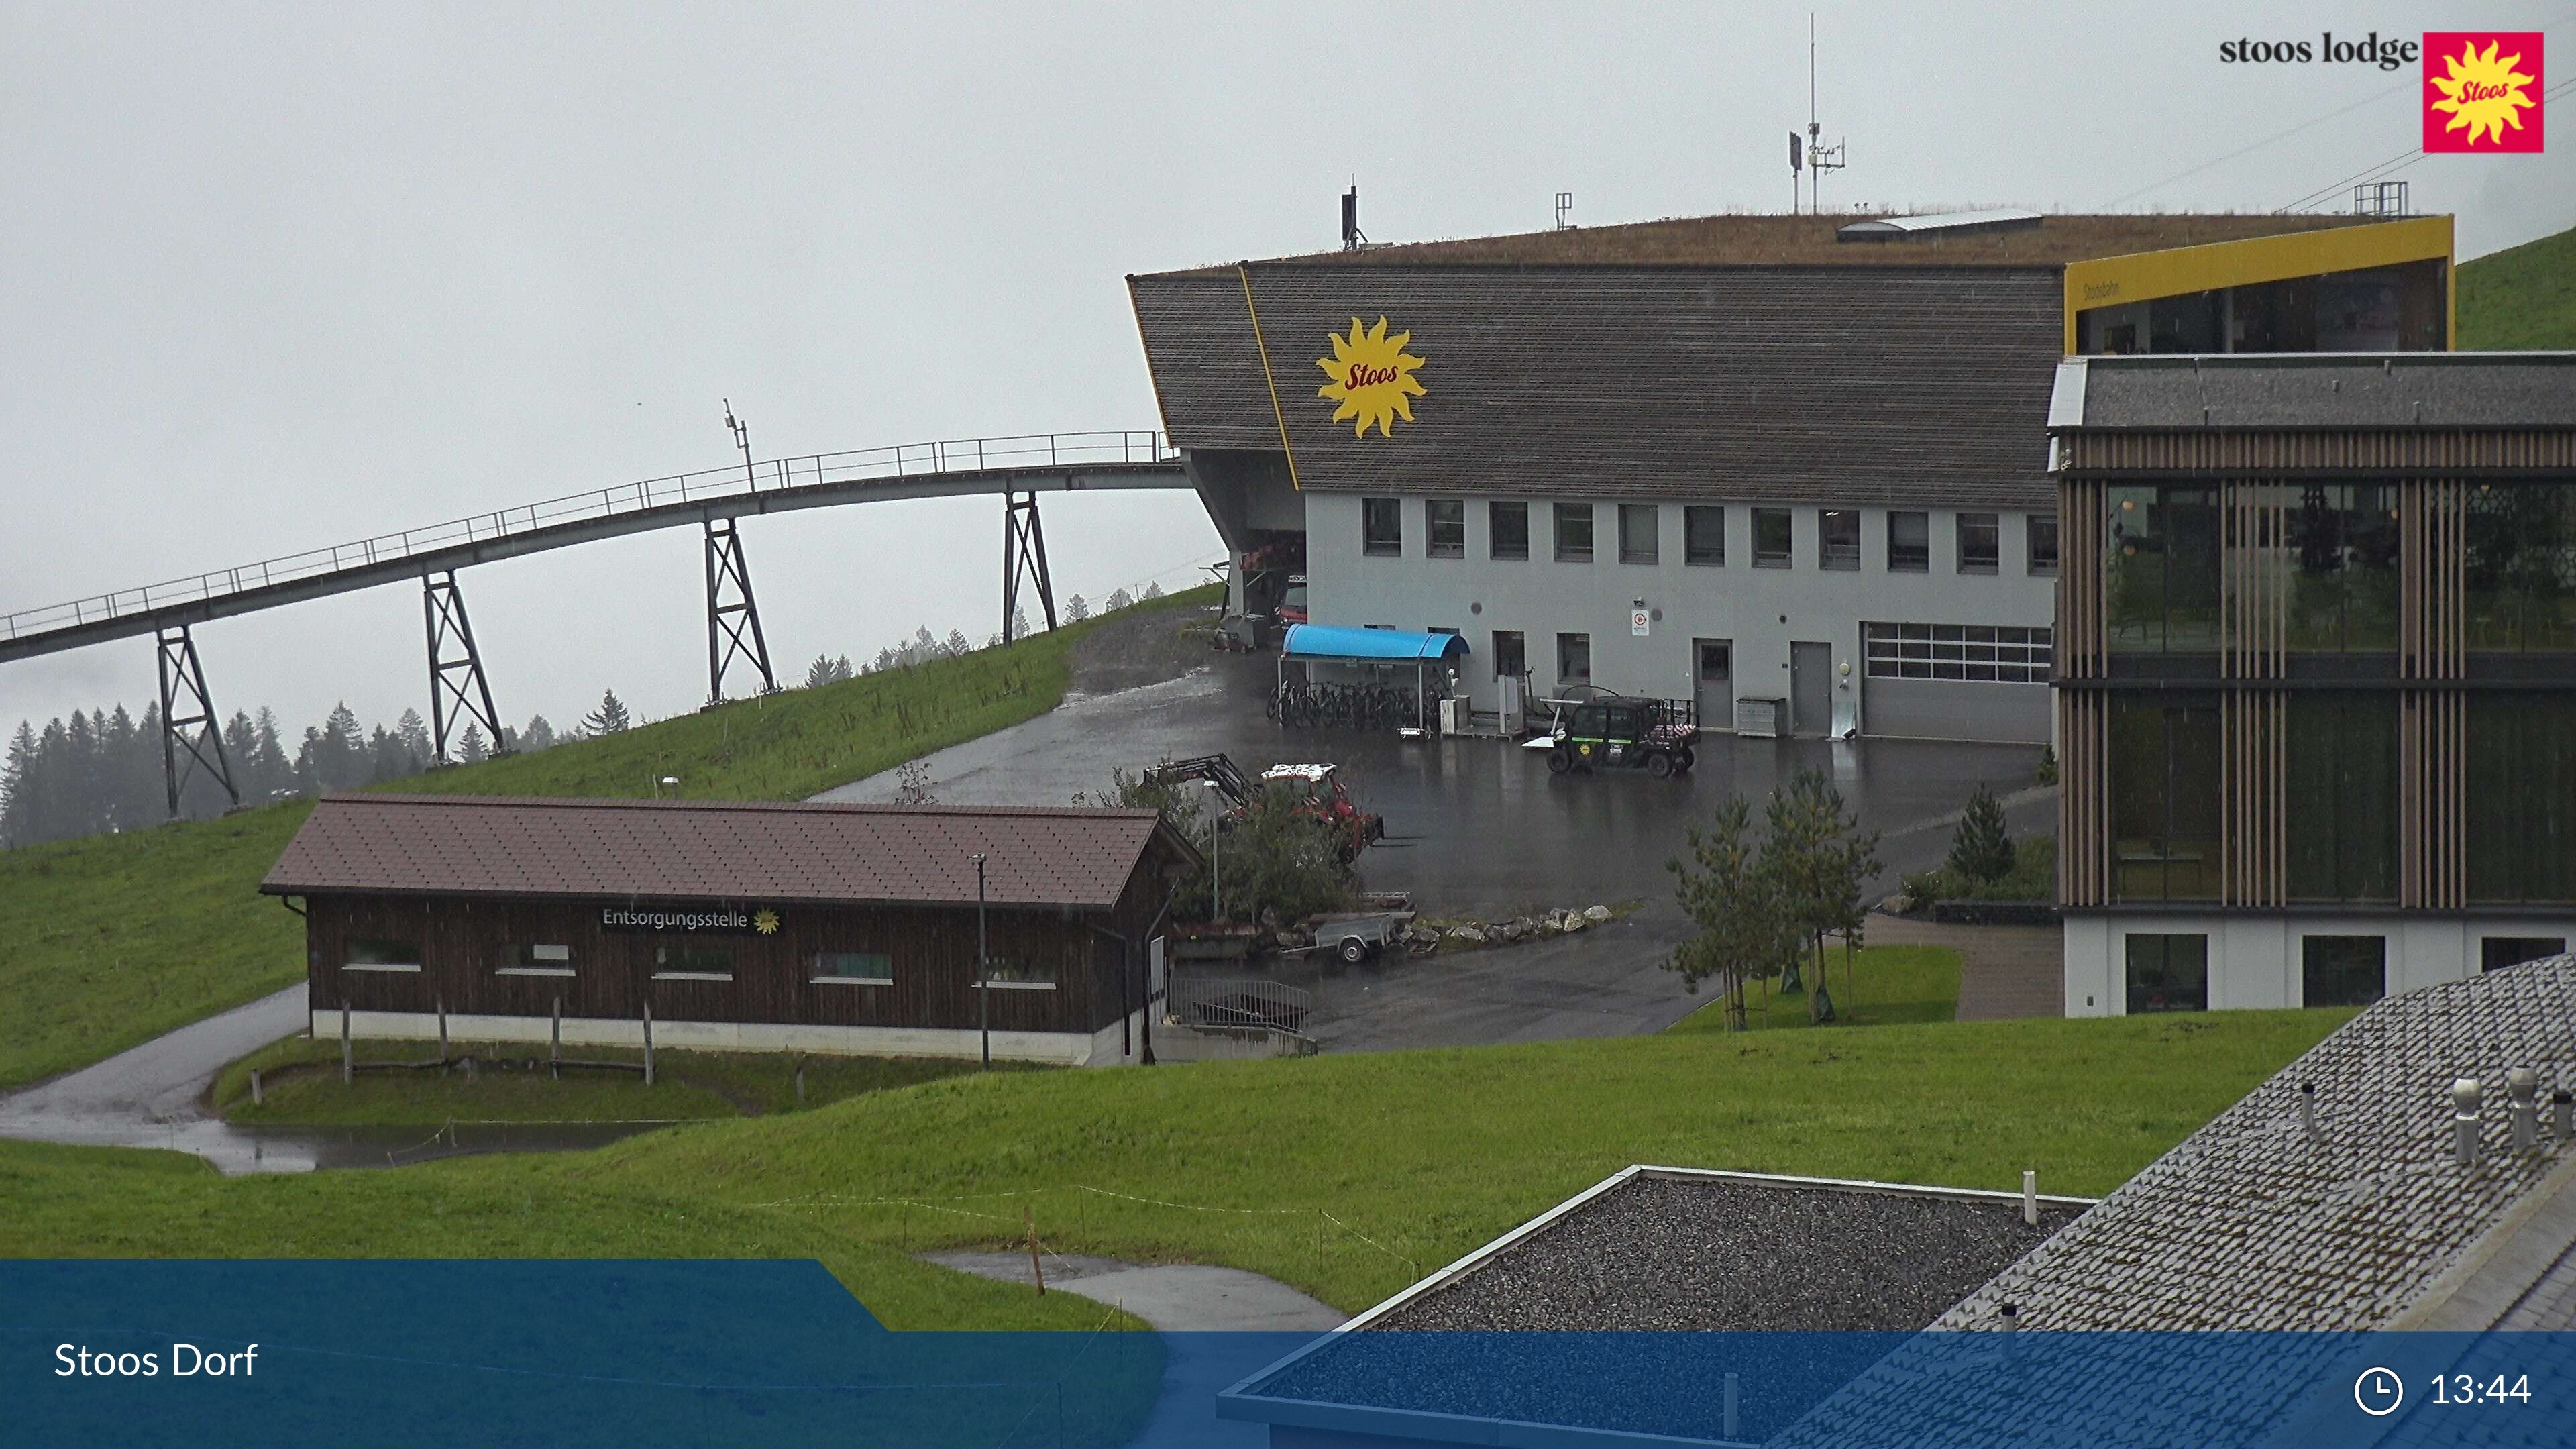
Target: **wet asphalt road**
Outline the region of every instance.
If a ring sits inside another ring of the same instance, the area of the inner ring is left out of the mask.
[[[1759,799],[1803,767],[1827,770],[1865,826],[1882,830],[1880,893],[1945,855],[1957,809],[1981,780],[2003,794],[2015,833],[2054,829],[2054,793],[2027,788],[2039,754],[2036,747],[1911,741],[1785,741],[1706,737],[1690,775],[1660,782],[1637,771],[1551,777],[1541,754],[1487,738],[1408,742],[1390,734],[1278,727],[1261,715],[1275,663],[1268,657],[1217,656],[1210,669],[1177,681],[1068,703],[1046,716],[929,757],[933,793],[942,803],[1053,805],[1107,789],[1113,769],[1141,770],[1163,759],[1224,752],[1249,771],[1277,761],[1334,761],[1357,798],[1386,817],[1388,836],[1360,865],[1369,888],[1412,891],[1417,907],[1436,915],[1499,918],[1549,907],[1644,899],[1644,909],[1606,928],[1531,945],[1372,965],[1335,978],[1289,968],[1279,974],[1316,993],[1311,1030],[1332,1050],[1357,1050],[1634,1034],[1660,1030],[1702,1003],[1658,964],[1686,933],[1664,862],[1686,849],[1686,830],[1734,792]],[[891,772],[827,792],[822,800],[890,801],[898,782]]]

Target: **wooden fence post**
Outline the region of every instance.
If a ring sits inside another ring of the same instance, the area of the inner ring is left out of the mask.
[[[261,1075],[260,1069],[254,1067],[249,1074],[249,1085],[251,1098],[255,1106],[264,1105]]]
[[[806,1098],[805,1062],[801,1057],[795,1067],[795,1099],[798,1106],[804,1106]]]
[[[644,1083],[649,1089],[655,1081],[654,1055],[651,1014],[649,995],[644,998],[642,1005],[642,1017],[644,1068]]]
[[[435,999],[438,1022],[438,1036],[441,1066],[446,1065],[449,1057],[449,1037],[446,1011],[442,996]]]
[[[1043,1297],[1046,1292],[1036,1233],[1034,1227],[1033,1206],[1024,1204],[1024,1221],[1026,1225],[1028,1247],[1037,1293]]]
[[[549,1059],[550,1074],[555,1080],[560,1080],[561,1006],[560,992],[554,996]]]
[[[351,1039],[350,1011],[344,994],[340,1002],[340,1032],[342,1051],[344,1085],[354,1081],[353,1054]]]

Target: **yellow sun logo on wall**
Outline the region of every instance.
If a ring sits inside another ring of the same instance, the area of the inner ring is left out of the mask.
[[[759,934],[765,936],[776,934],[780,927],[781,921],[777,912],[769,909],[762,909],[753,915],[753,928]]]
[[[1318,390],[1318,396],[1339,403],[1331,421],[1355,420],[1355,437],[1363,437],[1373,422],[1383,437],[1390,436],[1392,420],[1414,421],[1409,399],[1425,395],[1425,390],[1413,373],[1424,365],[1424,358],[1403,351],[1412,334],[1405,332],[1388,336],[1388,321],[1382,315],[1373,328],[1366,328],[1354,315],[1348,337],[1327,333],[1334,356],[1316,360],[1330,380]]]

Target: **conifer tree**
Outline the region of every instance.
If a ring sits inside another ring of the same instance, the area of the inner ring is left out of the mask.
[[[582,724],[587,734],[594,736],[623,732],[631,726],[632,720],[628,708],[610,689],[604,692],[601,706],[584,717]]]
[[[1983,882],[1997,881],[2012,870],[2016,857],[1999,800],[1980,782],[1969,799],[1956,830],[1947,863],[1951,869],[1967,879]]]

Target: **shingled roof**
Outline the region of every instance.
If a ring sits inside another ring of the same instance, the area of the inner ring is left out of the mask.
[[[978,900],[974,854],[986,855],[986,900],[997,906],[1113,908],[1157,835],[1185,860],[1191,849],[1150,810],[506,798],[367,794],[324,797],[260,886],[268,894],[378,893],[428,896],[630,898],[969,905]]]

